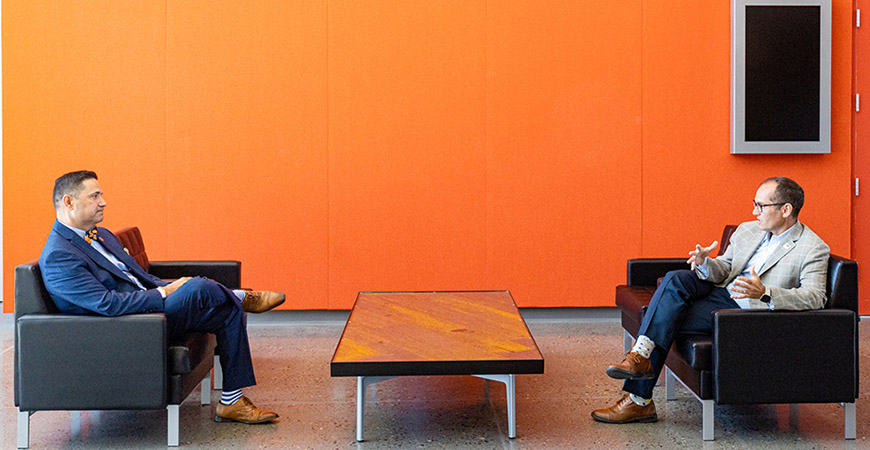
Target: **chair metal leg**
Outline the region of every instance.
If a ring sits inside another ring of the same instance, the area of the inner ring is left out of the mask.
[[[81,411],[76,410],[72,410],[70,413],[70,429],[72,435],[80,435],[82,428],[82,415]]]
[[[220,362],[219,355],[215,353],[214,360],[214,371],[213,369],[214,375],[213,377],[214,381],[214,390],[222,390],[222,368]]]
[[[702,435],[704,441],[710,441],[714,440],[714,418],[713,414],[714,408],[714,400],[709,399],[707,400],[701,400],[703,409],[702,428],[703,426]]]
[[[666,365],[665,370],[665,382],[666,400],[670,401],[676,399],[676,392],[675,394],[676,386],[676,377],[670,369]]]
[[[167,405],[168,433],[168,441],[167,446],[173,447],[177,447],[179,443],[179,405]]]
[[[18,408],[17,419],[17,448],[29,448],[29,420],[30,412],[26,411],[22,411]]]
[[[211,376],[208,372],[201,382],[201,405],[206,405],[210,404],[211,398]]]
[[[630,333],[626,330],[623,330],[624,336],[624,352],[629,352],[631,349],[633,345],[633,338]]]
[[[845,424],[845,439],[850,440],[856,439],[856,402],[850,403],[843,403],[844,410]]]

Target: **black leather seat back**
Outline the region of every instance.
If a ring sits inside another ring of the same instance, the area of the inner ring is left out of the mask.
[[[723,234],[721,240],[719,244],[719,252],[717,256],[725,255],[724,254],[730,244],[730,239],[732,235],[736,230],[738,226],[736,225],[727,225],[724,227]]]
[[[19,394],[18,371],[19,346],[18,337],[18,319],[25,314],[52,313],[59,313],[58,309],[52,300],[43,282],[37,260],[20,265],[15,268],[15,280],[14,295],[15,309],[14,314],[15,320],[14,349],[14,397],[15,405],[19,404],[18,398]]]
[[[16,324],[18,318],[25,314],[38,313],[59,313],[58,309],[52,300],[43,282],[37,260],[36,260],[15,267],[15,314]]]
[[[858,273],[857,262],[835,255],[831,254],[829,259],[828,268],[826,293],[828,298],[825,308],[848,309],[858,313],[858,280],[857,282]]]

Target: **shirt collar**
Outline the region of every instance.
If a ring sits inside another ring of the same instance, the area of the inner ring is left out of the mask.
[[[767,235],[772,244],[777,244],[782,240],[788,235],[789,235],[798,223],[799,222],[797,222],[784,232],[777,236],[772,234],[772,232],[768,232]]]
[[[77,235],[83,239],[85,239],[87,232],[86,230],[82,230],[75,227],[73,227],[64,223],[60,221],[57,221],[61,224],[72,231]]]

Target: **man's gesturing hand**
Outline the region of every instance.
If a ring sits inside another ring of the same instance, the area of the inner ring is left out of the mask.
[[[688,264],[691,264],[691,269],[694,270],[697,265],[703,265],[709,253],[713,250],[718,246],[718,241],[714,241],[709,247],[701,247],[700,244],[696,244],[696,249],[689,252],[690,257],[687,261]]]
[[[192,278],[190,277],[183,277],[178,279],[166,286],[163,286],[162,288],[167,296],[171,294],[189,280]]]
[[[750,269],[750,277],[737,277],[734,282],[731,290],[732,294],[731,297],[735,299],[748,298],[759,299],[765,294],[766,288],[761,281],[753,266]]]

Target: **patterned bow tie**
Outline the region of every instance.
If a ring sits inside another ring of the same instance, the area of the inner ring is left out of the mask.
[[[89,245],[93,240],[97,239],[97,231],[96,227],[94,227],[86,233],[85,238],[84,238]]]

